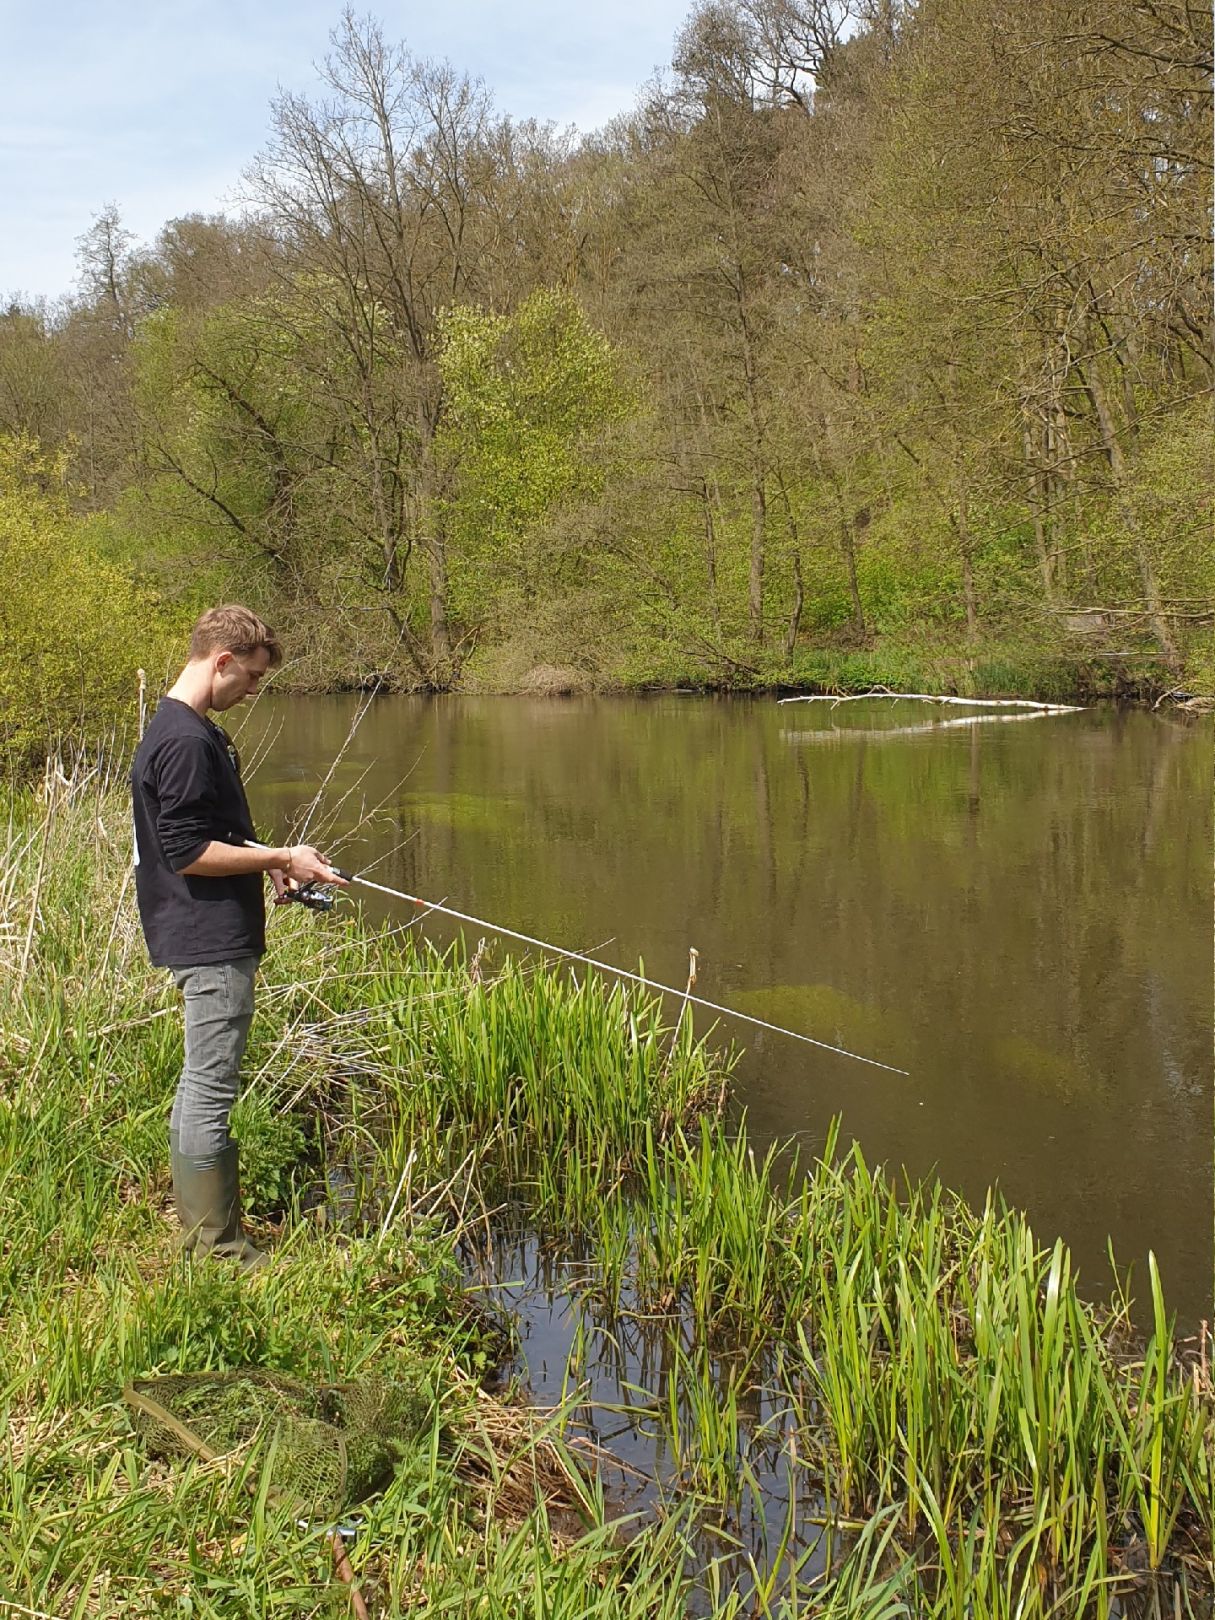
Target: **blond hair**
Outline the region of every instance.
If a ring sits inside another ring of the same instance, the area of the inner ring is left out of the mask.
[[[246,655],[262,648],[268,652],[270,668],[276,668],[282,663],[283,651],[275,632],[248,608],[237,604],[228,604],[213,608],[203,613],[194,625],[190,638],[189,655],[191,660],[204,658],[215,652],[226,651],[239,655]]]

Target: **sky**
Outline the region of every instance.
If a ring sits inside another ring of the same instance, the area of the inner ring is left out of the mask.
[[[314,65],[325,56],[343,0],[115,0],[0,0],[0,304],[14,296],[59,298],[75,289],[77,240],[105,205],[116,204],[124,226],[145,243],[171,218],[234,207],[242,172],[268,140],[270,103],[279,88],[310,96],[321,92]],[[674,37],[691,8],[691,0],[415,0],[379,0],[367,6],[391,40],[403,40],[417,57],[443,58],[485,81],[500,112],[593,130],[632,105],[642,84],[670,61]]]

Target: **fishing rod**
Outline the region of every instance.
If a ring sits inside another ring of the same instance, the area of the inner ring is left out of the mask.
[[[331,869],[345,881],[377,892],[427,912],[436,912],[533,946],[545,952],[577,962],[648,988],[672,995],[701,1007],[885,1071],[907,1076],[909,1071],[822,1041],[799,1032],[691,994],[690,988],[683,990],[498,924],[468,914],[446,905],[424,899],[335,866]],[[284,897],[318,911],[331,911],[336,898],[331,890],[315,880],[285,892]],[[250,847],[263,848],[267,847],[249,840]]]

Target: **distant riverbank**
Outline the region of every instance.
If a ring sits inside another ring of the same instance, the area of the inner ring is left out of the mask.
[[[745,662],[741,656],[708,664],[702,659],[656,662],[621,671],[591,664],[481,660],[458,672],[449,690],[471,694],[557,697],[582,694],[633,695],[686,691],[757,696],[805,693],[861,693],[873,690],[924,692],[973,697],[1022,698],[1040,702],[1153,704],[1162,700],[1183,702],[1208,696],[1200,688],[1181,680],[1151,654],[1026,656],[1022,654],[938,652],[893,647],[870,650],[807,651],[790,660]],[[288,671],[279,688],[304,692],[345,691],[409,692],[422,690],[401,670],[338,673],[309,664]]]

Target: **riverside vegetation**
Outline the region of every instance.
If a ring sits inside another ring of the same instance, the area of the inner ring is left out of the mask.
[[[902,1189],[833,1142],[814,1166],[753,1155],[744,1122],[726,1118],[730,1062],[644,996],[529,964],[434,950],[409,932],[373,933],[354,918],[277,914],[240,1117],[253,1214],[279,1230],[273,1266],[256,1277],[174,1258],[166,1172],[166,1113],[181,1055],[171,992],[142,958],[122,838],[126,804],[97,775],[50,773],[41,789],[8,795],[0,853],[0,1263],[6,1307],[0,1333],[0,1609],[60,1616],[297,1616],[348,1613],[349,1592],[334,1581],[324,1527],[296,1521],[264,1491],[267,1456],[256,1446],[218,1465],[166,1464],[145,1454],[119,1398],[125,1380],[155,1373],[256,1366],[329,1382],[367,1374],[402,1378],[424,1393],[418,1431],[386,1492],[363,1507],[351,1562],[371,1612],[523,1617],[834,1616],[1030,1617],[1209,1614],[1215,1510],[1215,1413],[1207,1359],[1179,1355],[1154,1272],[1150,1336],[1135,1340],[1122,1303],[1101,1310],[1081,1300],[1063,1244],[1041,1248],[1021,1216],[992,1202],[975,1212],[935,1185]],[[484,1387],[504,1351],[503,1328],[462,1290],[461,1251],[510,1204],[554,1251],[580,1254],[588,1296],[608,1319],[642,1318],[665,1339],[661,1376],[638,1397],[639,1415],[661,1433],[666,1460],[651,1513],[620,1523],[577,1417],[586,1346],[574,1345],[565,1407],[529,1412],[523,1391]],[[777,1479],[783,1487],[767,1541],[746,1545],[732,1529]]]
[[[87,637],[165,667],[158,627],[171,633],[217,599],[249,600],[282,632],[299,688],[374,684],[418,690],[788,684],[1037,696],[1215,691],[1211,478],[1210,8],[1171,0],[701,0],[676,38],[672,62],[606,130],[583,138],[496,114],[487,88],[445,63],[422,62],[353,12],[337,23],[318,94],[281,93],[239,217],[179,218],[141,247],[108,207],[82,236],[79,292],[59,305],[15,297],[0,318],[0,497],[13,511],[0,531],[2,658],[28,624],[56,623],[67,600]],[[111,632],[103,593],[62,592],[43,570],[20,571],[31,526],[119,578],[124,609]],[[34,717],[10,711],[0,671],[0,724],[9,738]],[[78,709],[76,670],[52,669],[47,680]]]

